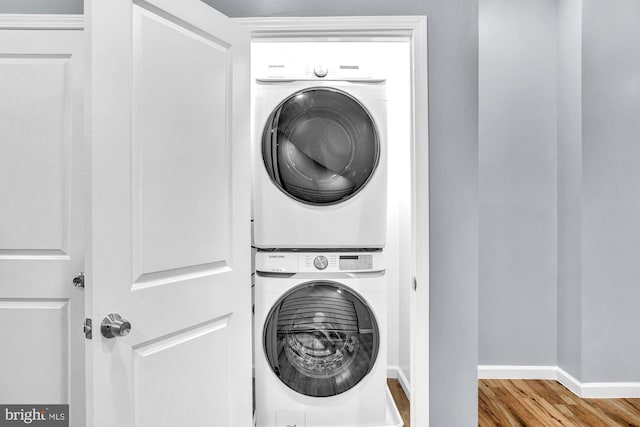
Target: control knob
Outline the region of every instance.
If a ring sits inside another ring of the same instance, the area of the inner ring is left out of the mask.
[[[327,257],[320,255],[321,256],[316,256],[314,260],[314,266],[319,270],[324,270],[328,265],[328,261]]]
[[[328,73],[328,68],[322,65],[317,65],[314,69],[314,74],[318,77],[322,78],[326,76]]]

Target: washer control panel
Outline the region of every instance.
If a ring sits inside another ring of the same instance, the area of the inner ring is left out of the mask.
[[[378,266],[374,267],[374,254],[370,253],[329,253],[325,255],[311,254],[299,254],[304,256],[299,261],[299,272],[323,271],[332,272],[351,272],[372,271],[381,270]]]
[[[341,272],[348,273],[381,271],[385,269],[384,257],[382,252],[257,252],[256,257],[256,271],[261,272],[288,273],[301,273],[305,272],[324,273],[332,273]]]

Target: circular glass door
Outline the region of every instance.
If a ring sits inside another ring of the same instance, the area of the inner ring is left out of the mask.
[[[347,200],[364,187],[376,168],[380,152],[380,142],[374,121],[363,105],[346,92],[331,88],[310,88],[298,92],[285,99],[269,116],[263,133],[262,150],[265,167],[273,182],[284,192],[291,197],[304,203],[316,205],[329,205]]]
[[[295,287],[278,300],[267,316],[264,328],[264,350],[270,367],[283,383],[298,393],[315,397],[325,397],[340,394],[352,388],[370,372],[375,362],[379,347],[379,331],[374,315],[362,297],[338,283],[322,281],[314,281]]]

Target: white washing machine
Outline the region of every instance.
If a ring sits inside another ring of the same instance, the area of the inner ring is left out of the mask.
[[[387,143],[386,138],[386,84],[384,79],[375,77],[355,65],[346,65],[287,68],[283,65],[271,64],[264,76],[256,78],[254,121],[254,246],[261,248],[383,248],[386,238]]]
[[[387,400],[386,369],[386,301],[387,297],[384,260],[382,252],[286,252],[270,251],[257,253],[255,291],[255,415],[257,427],[357,427],[386,425]]]

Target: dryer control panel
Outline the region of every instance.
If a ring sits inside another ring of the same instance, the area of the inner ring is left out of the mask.
[[[283,81],[306,80],[337,80],[350,81],[381,82],[385,81],[385,78],[374,73],[371,68],[363,64],[353,64],[349,63],[345,64],[324,63],[310,64],[286,63],[270,63],[258,71],[256,78],[259,81]]]
[[[340,272],[349,273],[382,271],[385,269],[384,256],[381,252],[257,252],[256,257],[256,271],[262,272],[285,273],[300,273],[304,272],[325,273],[333,273]]]

